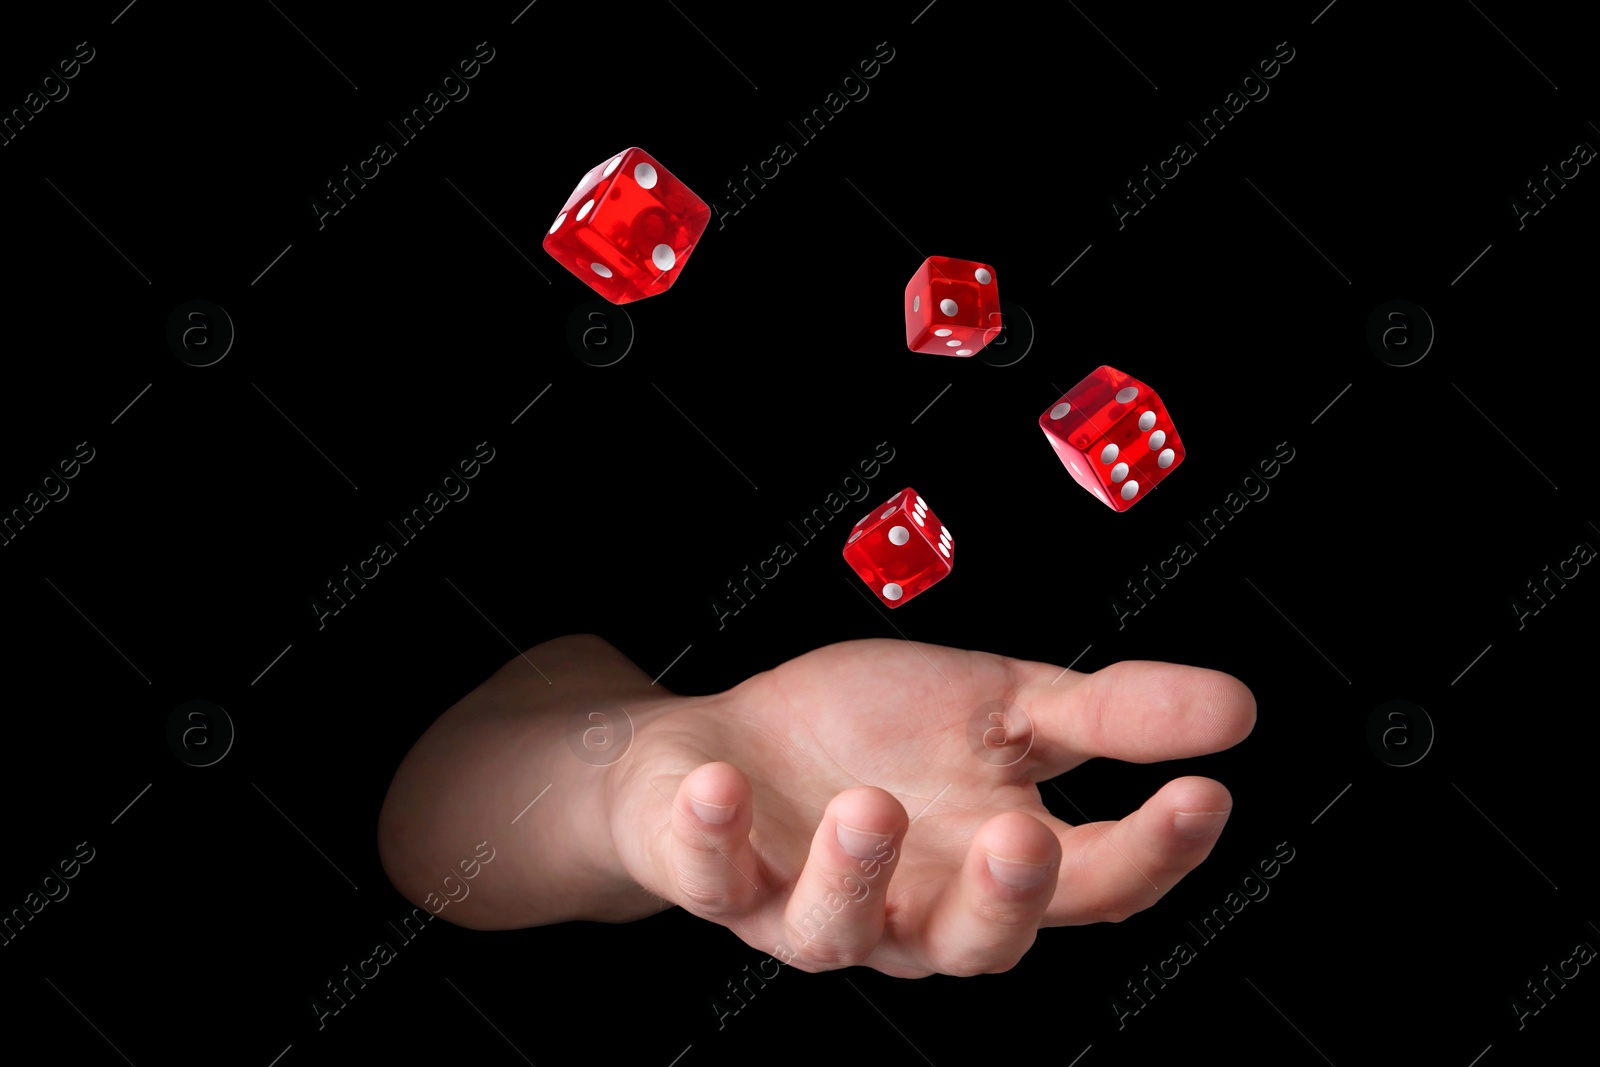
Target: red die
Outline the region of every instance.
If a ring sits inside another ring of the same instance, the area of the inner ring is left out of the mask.
[[[910,280],[905,291],[906,344],[911,351],[970,357],[999,334],[1002,326],[997,285],[993,268],[980,262],[936,256],[927,259]]]
[[[927,508],[922,497],[909,486],[858,521],[843,550],[844,559],[890,609],[899,606],[947,576],[953,568],[953,534]]]
[[[1185,451],[1169,415],[1157,394],[1142,382],[1111,367],[1102,365],[1071,389],[1039,418],[1039,425],[1064,464],[1077,482],[1117,512],[1128,510],[1184,461]]]
[[[711,210],[700,198],[644,151],[634,146],[589,171],[579,183],[550,227],[542,246],[556,260],[606,299],[618,305],[662,293],[672,286],[710,220]]]

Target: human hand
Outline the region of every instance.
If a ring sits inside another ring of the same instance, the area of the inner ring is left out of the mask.
[[[669,695],[598,637],[583,635],[532,648],[455,707],[420,741],[398,773],[380,824],[386,866],[402,891],[418,899],[409,871],[428,869],[429,841],[442,839],[444,824],[421,817],[424,810],[465,815],[473,802],[504,808],[548,784],[572,797],[542,814],[558,823],[512,854],[513,877],[450,913],[463,925],[499,928],[584,917],[624,921],[653,913],[657,897],[728,928],[749,944],[810,972],[862,964],[898,977],[1007,971],[1033,945],[1038,928],[1120,920],[1153,904],[1210,853],[1232,804],[1220,783],[1197,777],[1175,779],[1123,820],[1072,826],[1047,812],[1037,786],[1097,756],[1148,763],[1220,751],[1247,737],[1255,719],[1254,698],[1240,682],[1219,672],[1159,663],[1126,661],[1088,675],[982,653],[884,640],[855,641],[820,648],[709,698]],[[623,758],[602,769],[575,760],[559,736],[589,721],[585,708],[625,709],[634,734]],[[971,736],[996,727],[986,710],[1014,704],[1005,746],[972,747]],[[476,783],[469,802],[456,783]]]

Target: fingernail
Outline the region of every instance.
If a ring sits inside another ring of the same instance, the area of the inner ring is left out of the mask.
[[[892,839],[893,834],[883,833],[872,833],[847,826],[841,822],[836,824],[836,832],[839,843],[846,853],[856,859],[866,859],[881,858],[884,846]]]
[[[1021,889],[1036,886],[1045,880],[1049,874],[1049,865],[1030,863],[999,858],[988,852],[987,859],[989,871],[996,881],[1007,887]]]
[[[1220,833],[1229,816],[1230,811],[1206,812],[1180,812],[1175,813],[1174,828],[1178,836],[1192,840],[1199,840],[1215,836]]]
[[[720,805],[713,804],[691,797],[690,801],[691,807],[697,817],[708,824],[723,824],[729,822],[737,812],[738,804]]]

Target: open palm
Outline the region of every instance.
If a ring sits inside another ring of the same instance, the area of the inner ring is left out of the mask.
[[[1048,814],[1037,785],[1097,756],[1142,763],[1201,755],[1231,747],[1250,733],[1255,702],[1245,685],[1219,672],[1154,662],[1123,662],[1089,675],[978,652],[884,640],[840,643],[803,655],[715,697],[688,698],[642,724],[614,779],[610,827],[621,863],[640,885],[806,971],[863,965],[897,976],[968,975],[1008,970],[1032,945],[1039,927],[1118,921],[1151,905],[1210,853],[1232,804],[1226,788],[1209,778],[1177,778],[1122,821],[1071,825]]]

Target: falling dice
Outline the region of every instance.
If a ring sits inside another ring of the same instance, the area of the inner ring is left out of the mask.
[[[899,606],[947,576],[953,568],[953,534],[929,511],[923,498],[908,486],[857,522],[842,552],[847,562],[890,609]]]
[[[1185,451],[1169,415],[1157,394],[1142,382],[1111,367],[1102,365],[1073,387],[1058,402],[1040,416],[1039,426],[1075,480],[1115,511],[1126,511],[1183,462]]]
[[[556,260],[606,299],[618,305],[660,294],[672,286],[710,220],[711,210],[699,197],[644,151],[634,146],[614,156],[585,174],[550,227],[542,246]]]
[[[980,262],[936,256],[927,259],[910,280],[905,291],[906,344],[912,351],[965,357],[973,355],[1000,333],[1002,325],[997,285],[993,268]]]

